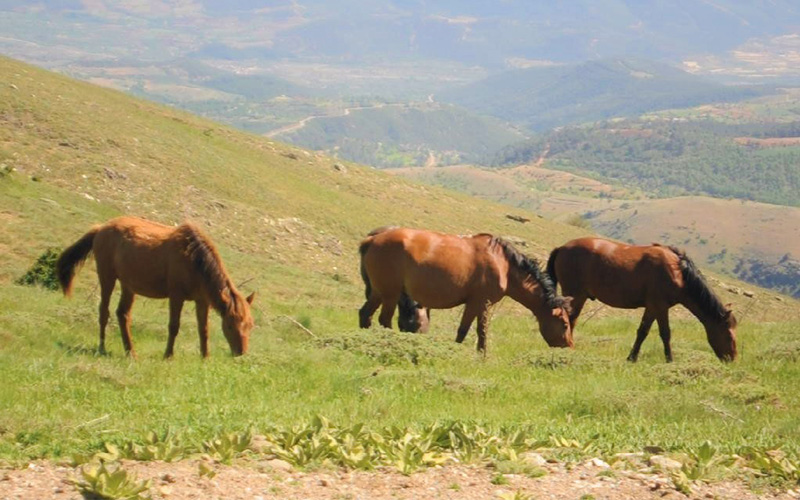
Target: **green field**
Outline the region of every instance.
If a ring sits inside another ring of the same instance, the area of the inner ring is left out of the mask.
[[[58,459],[103,449],[104,444],[143,440],[149,431],[180,433],[195,445],[228,431],[274,432],[307,423],[319,414],[337,425],[420,429],[438,422],[461,422],[484,427],[503,437],[521,429],[526,439],[570,438],[602,455],[659,445],[670,453],[696,449],[708,439],[724,453],[783,447],[796,461],[800,434],[800,397],[797,393],[800,313],[797,301],[760,292],[756,299],[720,292],[743,317],[739,332],[741,360],[729,365],[718,363],[706,342],[702,327],[679,310],[673,316],[675,364],[665,364],[657,334],[646,343],[638,364],[624,362],[639,318],[605,309],[590,318],[596,303],[589,306],[577,331],[575,351],[550,350],[538,335],[533,319],[508,300],[496,307],[490,324],[489,355],[484,359],[474,352],[474,333],[463,346],[453,343],[459,311],[434,311],[432,332],[422,336],[356,328],[356,312],[364,299],[357,258],[357,243],[372,227],[395,223],[461,233],[487,231],[519,239],[522,251],[541,258],[554,246],[581,234],[580,229],[535,218],[525,225],[507,219],[508,208],[434,188],[408,183],[357,165],[336,166],[331,159],[243,133],[106,90],[79,83],[2,58],[0,70],[11,82],[0,87],[0,251],[0,374],[0,459],[16,463],[39,457]],[[192,306],[187,307],[174,361],[163,361],[168,317],[166,302],[140,299],[133,308],[133,335],[139,361],[125,358],[112,317],[108,357],[97,357],[97,292],[92,265],[82,269],[71,301],[43,288],[14,284],[46,249],[71,244],[92,224],[125,212],[169,223],[191,218],[215,239],[229,271],[244,292],[258,291],[250,354],[232,360],[215,317],[212,323],[211,360],[200,360]]]

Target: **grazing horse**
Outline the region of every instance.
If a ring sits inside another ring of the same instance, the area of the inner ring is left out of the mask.
[[[382,326],[390,329],[395,308],[404,291],[412,298],[428,308],[446,309],[465,304],[464,310],[456,339],[459,343],[463,341],[473,321],[478,318],[478,350],[485,352],[489,306],[508,296],[531,310],[538,320],[540,332],[549,345],[555,347],[573,347],[568,314],[570,299],[557,296],[551,282],[535,260],[522,255],[506,241],[488,234],[463,237],[415,229],[392,228],[366,238],[360,245],[362,275],[366,286],[367,301],[359,311],[360,327],[369,328],[373,313],[381,306],[379,321]]]
[[[561,284],[562,292],[573,297],[570,322],[573,329],[586,299],[596,299],[612,307],[631,309],[645,307],[634,345],[627,359],[633,362],[637,360],[641,345],[647,336],[653,321],[657,321],[667,362],[672,362],[668,309],[677,304],[682,304],[702,323],[706,330],[708,341],[718,358],[724,361],[733,361],[737,355],[735,334],[736,320],[731,310],[722,304],[706,283],[692,260],[677,248],[655,244],[648,246],[632,246],[598,238],[581,238],[569,242],[551,252],[547,265],[547,271],[554,284]]]
[[[401,295],[398,304],[398,327],[401,332],[424,333],[428,332],[430,317],[430,310],[412,299],[408,295],[404,290]],[[389,225],[374,229],[367,234],[368,237],[373,236],[391,229],[396,229],[399,227]],[[368,278],[362,273],[362,278],[366,284]],[[368,288],[366,298],[369,299],[369,290]]]
[[[101,297],[99,312],[100,335],[99,352],[105,354],[105,331],[109,316],[109,301],[117,280],[121,286],[121,297],[116,311],[125,350],[132,357],[136,357],[131,338],[131,309],[136,294],[154,298],[168,298],[170,312],[169,335],[165,358],[172,358],[175,340],[179,331],[181,311],[185,300],[195,301],[201,352],[203,357],[208,357],[208,311],[211,306],[222,316],[222,328],[233,355],[237,356],[246,353],[253,322],[249,309],[255,294],[243,298],[228,276],[218,253],[211,241],[194,225],[186,223],[176,227],[172,227],[133,217],[119,217],[93,228],[60,255],[56,264],[56,272],[65,296],[71,294],[76,269],[93,251],[99,280]]]

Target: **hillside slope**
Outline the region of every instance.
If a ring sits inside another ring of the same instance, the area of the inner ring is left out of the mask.
[[[515,238],[522,250],[542,259],[552,248],[586,231],[535,217],[524,225],[507,218],[508,207],[431,187],[408,183],[368,168],[334,163],[331,159],[260,137],[240,132],[165,107],[141,101],[112,90],[81,83],[6,58],[0,60],[0,72],[9,76],[9,83],[0,87],[0,167],[5,173],[0,179],[0,247],[5,257],[0,265],[0,282],[9,283],[18,278],[45,248],[70,244],[91,225],[122,213],[142,216],[171,224],[187,219],[198,222],[216,240],[235,279],[263,292],[263,312],[273,306],[282,311],[321,301],[333,307],[357,309],[363,299],[356,250],[359,240],[372,228],[387,224],[401,224],[457,233],[489,232]],[[93,273],[80,274],[78,287],[95,285]],[[733,302],[745,299],[731,295]]]
[[[8,84],[0,86],[0,164],[15,171],[0,178],[0,247],[6,257],[0,265],[0,278],[5,284],[18,277],[46,247],[69,244],[92,224],[122,213],[141,215],[169,224],[191,219],[201,224],[219,244],[236,279],[252,278],[250,287],[264,289],[268,301],[297,300],[297,296],[330,296],[355,309],[363,292],[357,269],[357,243],[371,228],[392,223],[463,233],[486,231],[516,237],[528,242],[524,250],[542,256],[555,245],[580,233],[572,228],[537,220],[523,226],[505,218],[506,208],[450,192],[400,181],[365,167],[335,164],[331,159],[263,138],[243,133],[168,108],[141,101],[112,90],[77,82],[9,59],[0,59],[0,73],[9,76]],[[94,278],[86,272],[79,278],[92,285]]]

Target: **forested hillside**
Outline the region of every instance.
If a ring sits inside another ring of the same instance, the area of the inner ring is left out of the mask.
[[[497,165],[510,165],[528,162],[546,156],[550,168],[587,173],[635,186],[665,196],[689,194],[706,194],[717,197],[732,197],[800,207],[800,141],[768,142],[765,138],[797,138],[800,121],[781,124],[728,124],[710,120],[684,121],[673,119],[636,119],[608,121],[586,126],[565,128],[541,135],[527,142],[507,148],[496,158]]]
[[[412,105],[383,105],[346,111],[342,116],[322,117],[307,121],[304,126],[287,134],[281,134],[278,138],[312,149],[326,151],[348,160],[382,167],[395,167],[425,164],[429,159],[437,164],[472,163],[489,163],[501,148],[524,138],[522,134],[496,119],[480,116],[455,106],[432,104]]]

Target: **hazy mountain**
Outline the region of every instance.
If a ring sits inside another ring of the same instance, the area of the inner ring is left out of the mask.
[[[752,38],[766,37],[793,32],[800,23],[800,5],[794,0],[765,0],[745,2],[734,0],[574,0],[566,3],[547,0],[509,0],[504,2],[399,0],[281,0],[268,2],[193,0],[180,1],[144,0],[134,2],[41,0],[34,2],[0,0],[0,25],[8,36],[38,43],[55,41],[97,55],[101,52],[137,52],[148,57],[177,56],[193,53],[230,58],[294,58],[334,61],[362,61],[378,59],[442,59],[501,68],[511,60],[546,60],[574,62],[591,58],[625,56],[678,60],[689,54],[726,52]],[[113,29],[73,31],[75,24]],[[30,29],[33,21],[48,23],[45,31]]]
[[[621,116],[632,116],[654,110],[689,107],[704,103],[734,101],[759,95],[763,91],[750,87],[731,87],[711,82],[667,65],[650,61],[629,59],[608,59],[577,64],[529,68],[500,73],[473,84],[437,95],[439,99],[522,125],[532,130],[543,130],[570,123],[583,122]]]

